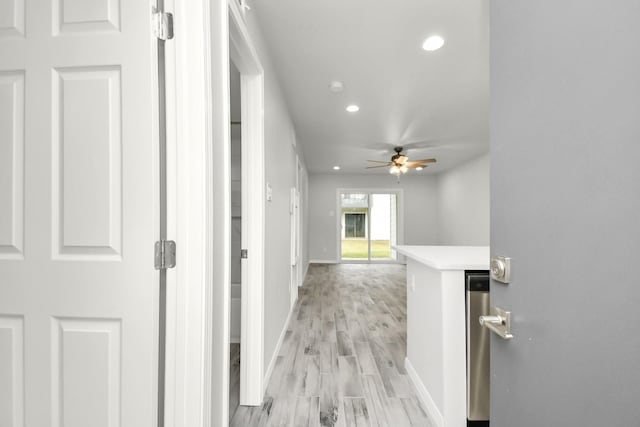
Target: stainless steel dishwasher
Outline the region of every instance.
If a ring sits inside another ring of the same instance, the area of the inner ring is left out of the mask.
[[[488,315],[490,310],[489,289],[489,271],[465,271],[466,291],[466,338],[467,368],[467,426],[482,427],[489,426],[490,414],[490,341],[489,330],[481,326],[478,318],[483,315]]]

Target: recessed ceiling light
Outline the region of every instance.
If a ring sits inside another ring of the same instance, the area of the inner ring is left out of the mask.
[[[346,107],[346,111],[353,113],[358,112],[360,108],[356,105],[350,105]]]
[[[344,89],[344,84],[340,81],[335,80],[337,81],[332,81],[329,85],[329,89],[331,92],[338,93],[343,91]]]
[[[340,170],[340,166],[334,166],[333,169],[337,171],[338,170]]]
[[[422,48],[426,51],[434,51],[440,49],[444,44],[444,40],[442,37],[438,36],[431,36],[426,39],[423,43]]]
[[[418,167],[420,166],[416,167],[416,170],[419,171],[423,170],[423,167]]]

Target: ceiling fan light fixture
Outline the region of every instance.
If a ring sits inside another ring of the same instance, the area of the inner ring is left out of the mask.
[[[402,173],[402,174],[406,174],[407,173],[409,169],[406,165],[402,165],[399,169]]]
[[[423,42],[422,47],[425,51],[434,51],[440,49],[444,44],[445,43],[443,38],[439,36],[435,35],[429,37]]]
[[[398,166],[394,165],[390,167],[389,173],[392,174],[399,175],[400,173],[400,168]]]

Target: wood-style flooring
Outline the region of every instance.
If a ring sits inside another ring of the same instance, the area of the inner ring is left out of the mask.
[[[230,346],[230,370],[229,393],[229,418],[232,419],[239,405],[240,368],[240,343],[232,343]]]
[[[304,283],[268,386],[263,405],[256,407],[239,406],[230,424],[234,427],[285,426],[292,427],[373,426],[386,427],[417,426],[432,427],[404,368],[406,349],[406,269],[402,265],[347,264],[323,265],[311,264]]]

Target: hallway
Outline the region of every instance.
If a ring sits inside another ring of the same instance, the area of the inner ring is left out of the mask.
[[[401,265],[345,264],[311,264],[305,280],[271,378],[268,385],[263,405],[258,407],[239,407],[230,424],[235,427],[280,426],[302,427],[351,426],[432,426],[419,402],[404,368],[404,360],[406,353],[406,288],[405,267]]]

